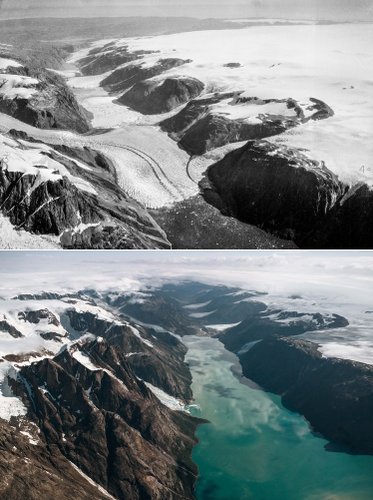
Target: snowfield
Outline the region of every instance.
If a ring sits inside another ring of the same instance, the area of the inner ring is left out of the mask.
[[[16,75],[0,74],[0,97],[8,99],[14,99],[18,98],[23,99],[30,99],[38,92],[36,88],[39,83],[39,80],[29,77],[20,75]]]
[[[24,230],[15,228],[8,219],[2,215],[0,215],[0,248],[9,250],[10,249],[55,249],[60,248],[58,237],[39,235],[34,235]]]
[[[18,142],[10,138],[0,134],[0,148],[3,169],[10,172],[20,172],[26,175],[32,175],[36,176],[36,181],[32,187],[28,194],[29,195],[41,184],[50,181],[54,182],[66,177],[79,189],[94,194],[98,194],[92,185],[80,178],[72,175],[63,164],[50,158],[46,153],[52,152],[51,148],[42,144],[33,144],[21,140]],[[79,167],[88,168],[80,162],[75,162]],[[63,154],[55,153],[60,156],[64,156]]]
[[[373,55],[370,48],[373,44],[373,30],[371,24],[320,25],[307,24],[286,26],[256,26],[235,30],[224,30],[224,44],[221,31],[192,32],[161,36],[125,39],[117,43],[127,45],[131,51],[140,50],[160,50],[160,54],[145,55],[146,64],[154,64],[159,58],[174,57],[193,59],[192,63],[167,71],[164,77],[181,75],[196,77],[208,85],[205,91],[244,91],[248,95],[265,99],[283,99],[291,97],[304,104],[312,97],[322,100],[333,109],[335,116],[326,120],[309,123],[271,139],[297,148],[305,149],[311,158],[322,161],[345,182],[352,183],[363,180],[373,185],[373,142],[371,138],[373,130],[373,102],[371,98],[373,75]],[[225,67],[226,63],[240,63],[240,67],[233,68]]]
[[[12,59],[4,58],[0,57],[0,70],[5,70],[10,67],[17,68],[22,67],[22,64],[21,64],[16,61]],[[3,48],[2,44],[0,44],[0,50],[4,49]]]

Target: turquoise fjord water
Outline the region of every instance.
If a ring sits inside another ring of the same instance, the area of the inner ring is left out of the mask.
[[[199,444],[194,449],[193,458],[199,468],[200,476],[197,486],[197,500],[206,500],[369,500],[373,499],[373,457],[326,451],[324,447],[328,442],[312,434],[307,423],[300,415],[290,412],[283,407],[279,397],[261,391],[254,385],[241,384],[231,369],[237,369],[237,357],[227,351],[217,339],[194,337],[183,337],[189,349],[187,357],[193,376],[193,389],[196,403],[201,410],[191,408],[194,414],[208,419],[211,423],[198,427]]]

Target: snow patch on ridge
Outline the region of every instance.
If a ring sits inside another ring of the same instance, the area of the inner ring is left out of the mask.
[[[0,57],[0,70],[5,70],[10,67],[16,68],[23,67],[23,65],[16,61],[12,59],[4,58]],[[0,44],[0,49],[4,48],[3,47],[3,44]]]
[[[156,387],[150,383],[144,381],[145,384],[161,402],[162,403],[170,409],[178,411],[186,411],[185,405],[179,400],[175,397],[171,396],[164,391]]]
[[[27,409],[20,399],[14,396],[12,391],[8,384],[7,377],[16,378],[16,370],[11,363],[5,361],[0,359],[0,418],[4,419],[9,421],[12,416],[23,416],[27,414]]]

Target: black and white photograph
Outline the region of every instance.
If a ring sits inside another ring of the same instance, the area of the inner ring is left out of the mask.
[[[373,4],[371,0],[248,0],[236,6],[228,0],[139,1],[127,0],[2,0],[0,10],[0,248],[137,249],[373,249],[373,161],[373,116],[372,93],[373,71]]]

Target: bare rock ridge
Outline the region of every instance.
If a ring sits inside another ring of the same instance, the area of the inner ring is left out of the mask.
[[[156,80],[149,80],[137,83],[126,93],[118,101],[143,114],[158,114],[168,112],[196,97],[203,91],[204,84],[197,79],[184,77],[178,77],[176,78],[168,78],[160,82]]]
[[[189,60],[185,60],[178,58],[164,58],[159,60],[152,66],[145,66],[141,63],[129,64],[115,70],[102,80],[100,84],[104,89],[112,93],[123,92],[129,89],[136,84],[157,76],[171,69],[182,66],[192,61]]]
[[[129,53],[127,47],[125,46],[113,50],[114,43],[110,42],[103,47],[96,49],[92,49],[86,57],[80,60],[80,67],[83,75],[98,75],[114,69],[121,65],[140,58],[140,55],[133,53]]]
[[[42,154],[61,165],[61,170],[67,169],[69,176],[61,175],[56,171],[44,179],[42,167],[38,171],[31,169],[30,173],[9,171],[5,163],[0,165],[0,204],[3,214],[8,217],[13,225],[35,234],[46,234],[58,237],[62,246],[68,248],[168,248],[169,244],[164,233],[141,205],[127,196],[117,185],[114,166],[101,154],[87,148],[69,148],[65,146],[57,146]],[[24,134],[13,131],[12,136],[24,149],[30,139]]]
[[[183,414],[175,414],[162,405],[142,381],[137,379],[119,349],[108,345],[105,341],[86,343],[80,353],[92,359],[97,369],[88,369],[75,359],[70,351],[66,350],[52,360],[48,359],[21,369],[19,390],[24,390],[24,396],[30,407],[30,415],[39,425],[42,437],[50,446],[59,449],[65,456],[116,498],[174,498],[178,495],[185,498],[193,498],[193,475],[197,472],[189,457],[194,443],[193,432],[195,425],[193,418]]]
[[[82,335],[94,331],[98,335],[104,336],[107,342],[114,346],[122,352],[131,354],[125,359],[138,377],[154,386],[163,388],[168,394],[187,401],[192,398],[191,385],[191,375],[184,362],[186,347],[175,337],[164,331],[155,330],[150,327],[145,328],[138,325],[116,324],[98,318],[92,313],[80,313],[72,309],[67,311],[70,325]]]
[[[311,104],[307,110],[307,116],[301,106],[293,99],[272,99],[262,100],[255,97],[241,97],[242,92],[229,92],[205,95],[198,99],[190,101],[179,113],[161,122],[161,127],[184,149],[191,155],[200,155],[208,151],[230,143],[264,138],[276,135],[310,120],[316,120],[325,119],[333,115],[331,108],[323,102],[314,98],[310,99]],[[241,118],[233,118],[230,113],[234,114],[238,107],[245,109],[245,105],[253,109],[259,115],[254,122]],[[268,106],[272,104],[284,104],[284,109],[281,113],[271,112]],[[225,103],[224,109],[217,107],[223,102]]]
[[[0,112],[7,114],[21,121],[38,128],[47,129],[61,129],[70,130],[80,133],[84,133],[90,131],[89,118],[89,113],[79,105],[73,93],[67,86],[63,78],[56,73],[43,69],[21,65],[16,67],[7,67],[0,75]]]
[[[106,500],[113,497],[100,491],[96,486],[85,479],[79,471],[74,468],[69,460],[55,446],[52,453],[46,442],[39,441],[37,446],[31,444],[28,435],[23,434],[19,431],[29,433],[29,428],[25,422],[17,427],[1,419],[0,424],[0,447],[1,451],[0,462],[0,490],[2,498],[12,500],[18,498],[27,498],[31,500],[37,500],[41,498],[55,498],[59,499],[76,498],[87,500],[94,498],[98,500]]]
[[[27,411],[24,417],[12,417],[9,423],[0,419],[0,470],[4,471],[0,484],[0,496],[12,500],[24,495],[34,500],[41,494],[61,499],[70,498],[72,490],[76,498],[158,499],[193,498],[197,470],[191,459],[191,453],[196,440],[194,436],[196,426],[204,421],[165,405],[162,398],[178,398],[180,407],[192,397],[190,372],[184,361],[186,348],[176,337],[166,332],[142,327],[121,317],[113,318],[83,293],[61,296],[52,293],[15,297],[17,307],[26,307],[18,314],[18,319],[38,328],[39,322],[65,328],[67,333],[75,340],[64,345],[56,355],[48,354],[41,360],[19,365],[8,377],[7,383],[15,395],[22,399]],[[59,320],[52,312],[57,300],[65,309]],[[32,309],[33,300],[45,301],[45,309]],[[16,364],[27,360],[27,355],[6,358]],[[44,484],[37,487],[38,479]]]

